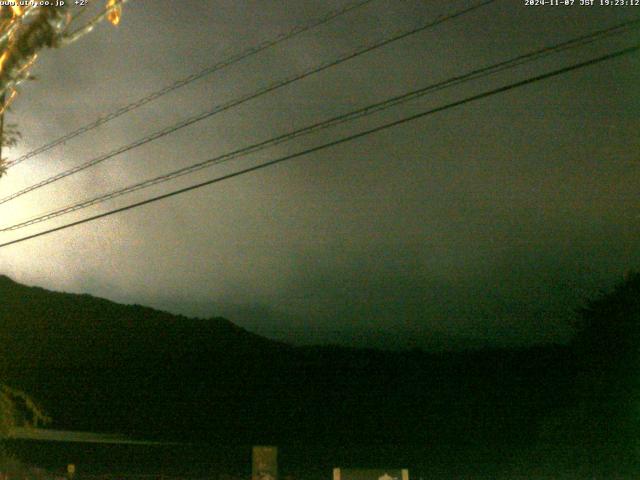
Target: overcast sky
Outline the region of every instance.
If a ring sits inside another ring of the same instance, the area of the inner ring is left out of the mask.
[[[252,331],[274,338],[300,343],[334,342],[348,345],[450,347],[473,344],[524,344],[567,340],[571,312],[586,299],[620,279],[626,270],[640,267],[640,138],[640,57],[634,54],[452,109],[386,131],[196,191],[0,250],[0,271],[21,282],[56,290],[84,292],[122,302],[149,305],[192,316],[223,316]],[[0,220],[4,225],[269,138],[352,109],[639,16],[640,7],[526,7],[523,0],[499,0],[493,4],[313,76],[118,157],[0,207]],[[42,54],[33,70],[38,80],[24,84],[6,121],[17,123],[24,134],[21,144],[5,153],[12,159],[187,75],[348,3],[342,0],[131,0],[125,7],[119,28],[104,24],[71,47]],[[229,68],[209,76],[16,167],[0,181],[0,195],[6,195],[192,115],[339,56],[360,46],[467,6],[472,1],[375,0],[368,5]],[[637,43],[640,36],[635,32],[444,91],[394,109],[60,218],[1,236],[3,242],[315,145],[492,88]]]

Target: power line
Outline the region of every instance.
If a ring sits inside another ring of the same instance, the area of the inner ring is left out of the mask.
[[[149,94],[100,118],[93,122],[79,128],[25,154],[6,164],[8,169],[24,161],[47,151],[78,136],[94,129],[108,122],[189,84],[195,81],[241,61],[326,23],[353,10],[364,6],[376,0],[361,0],[337,10],[333,10],[321,17],[313,20],[306,24],[295,27],[288,32],[284,32],[274,38],[261,43],[179,80],[170,85]]]
[[[113,199],[123,195],[169,181],[184,175],[274,146],[301,136],[357,119],[443,89],[513,68],[561,51],[582,46],[611,35],[623,33],[640,23],[640,18],[602,30],[531,52],[442,81],[421,88],[308,126],[195,164],[190,165],[168,173],[74,204],[45,213],[11,226],[0,228],[0,232],[15,230],[39,223]]]
[[[248,94],[181,121],[169,127],[164,128],[149,135],[75,167],[52,176],[28,187],[0,199],[0,205],[33,191],[89,168],[128,151],[168,135],[174,132],[271,92],[360,56],[438,25],[495,2],[497,0],[486,0],[471,7],[466,8],[449,15],[442,17],[413,29],[397,34],[374,43],[361,47],[338,58],[311,68],[302,73],[297,74]]]
[[[550,78],[621,56],[630,54],[640,50],[640,44],[623,49],[576,64],[539,75],[501,87],[475,95],[438,107],[428,110],[370,129],[329,142],[303,151],[278,158],[261,164],[164,194],[96,215],[14,240],[0,244],[0,248],[15,244],[86,223],[158,201],[252,172],[289,160],[304,156],[403,124],[468,103],[508,91],[543,80]]]

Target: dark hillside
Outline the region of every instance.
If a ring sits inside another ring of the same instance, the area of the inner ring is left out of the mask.
[[[565,412],[575,412],[583,403],[579,385],[588,385],[593,375],[576,355],[584,357],[589,338],[585,329],[579,349],[561,346],[485,350],[431,354],[423,351],[391,352],[330,346],[296,348],[251,334],[224,319],[190,319],[136,305],[128,306],[85,295],[57,293],[21,285],[0,276],[0,363],[6,381],[36,396],[54,419],[54,428],[124,433],[149,438],[161,438],[229,447],[265,443],[287,446],[290,465],[302,465],[314,454],[318,463],[339,461],[382,465],[392,456],[415,468],[458,468],[460,459],[465,457],[467,467],[483,465],[492,472],[535,447],[552,424],[564,425],[563,439],[574,429]]]

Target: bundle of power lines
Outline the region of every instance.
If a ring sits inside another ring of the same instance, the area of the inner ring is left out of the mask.
[[[228,162],[288,141],[361,118],[436,92],[505,71],[565,51],[582,47],[604,39],[622,35],[638,29],[640,18],[629,21],[535,50],[434,83],[386,99],[291,131],[148,179],[75,203],[51,210],[10,225],[0,225],[0,232],[9,232],[47,221],[141,190],[145,189],[224,162]],[[333,59],[239,97],[235,98],[160,130],[24,188],[0,199],[0,208],[13,200],[170,134],[311,76],[415,35],[454,19],[469,15],[498,1],[484,0],[417,26],[388,36]],[[326,143],[291,154],[266,161],[262,163],[91,216],[2,243],[0,247],[7,246],[139,207],[277,164],[313,153],[471,102],[636,52],[640,49],[640,44],[631,46],[479,93],[358,132],[336,138]],[[39,155],[61,144],[86,133],[188,84],[282,43],[356,9],[364,8],[377,0],[360,0],[230,57],[150,94],[103,117],[25,154],[8,163],[9,168]]]

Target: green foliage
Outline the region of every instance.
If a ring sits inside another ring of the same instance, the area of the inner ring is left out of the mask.
[[[38,480],[49,480],[53,479],[53,475],[44,475],[46,472],[40,469],[28,465],[19,459],[17,456],[2,448],[0,443],[0,478],[4,477],[5,479]]]
[[[49,423],[50,419],[39,405],[28,395],[21,391],[4,384],[0,384],[0,438],[6,438],[14,427],[27,425],[36,427],[43,424]]]
[[[2,148],[15,146],[21,137],[21,133],[20,132],[15,124],[9,124],[4,126],[1,133],[2,133],[0,141],[1,141]],[[7,168],[7,158],[0,158],[0,178],[6,174]]]
[[[14,473],[12,474],[20,473],[24,471],[24,467],[22,463],[13,455],[4,450],[0,444],[0,472],[7,473]]]
[[[13,428],[17,426],[32,426],[36,427],[42,424],[50,422],[50,419],[31,397],[25,393],[0,382],[0,472],[7,474],[11,477],[26,478],[27,468],[14,456],[6,448],[3,441],[9,437]]]

